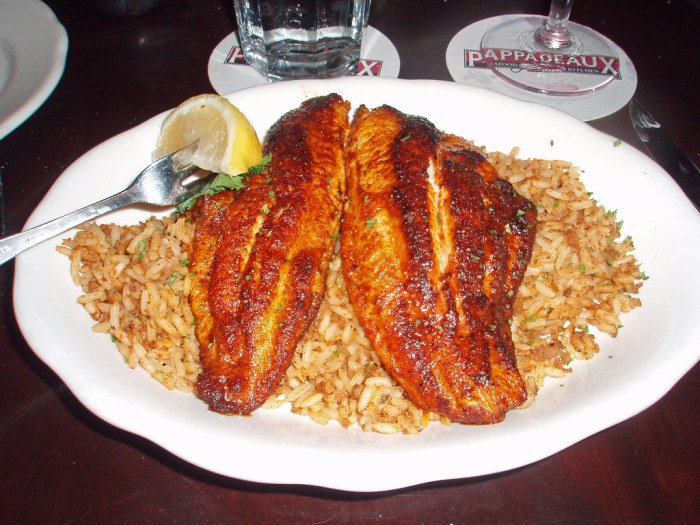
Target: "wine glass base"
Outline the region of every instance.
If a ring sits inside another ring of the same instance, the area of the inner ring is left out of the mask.
[[[573,96],[589,93],[601,89],[620,77],[619,59],[611,41],[588,27],[569,22],[568,26],[571,39],[568,45],[554,49],[541,44],[534,35],[545,22],[547,18],[538,16],[526,16],[516,18],[493,27],[484,34],[481,44],[481,50],[489,67],[497,76],[518,87],[540,93],[563,96]]]

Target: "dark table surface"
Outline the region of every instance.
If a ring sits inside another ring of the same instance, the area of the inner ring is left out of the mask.
[[[533,465],[500,474],[473,479],[447,481],[378,494],[352,494],[311,487],[263,485],[222,477],[191,466],[143,439],[109,426],[84,408],[54,373],[37,359],[18,331],[12,304],[13,262],[0,268],[0,522],[5,523],[323,523],[692,523],[700,519],[700,428],[696,405],[700,396],[700,368],[696,365],[664,398],[640,414]],[[218,42],[234,29],[232,4],[226,0],[169,0],[153,14],[127,19],[109,19],[93,15],[68,0],[46,0],[69,34],[70,43],[65,73],[51,97],[30,118],[0,142],[0,172],[4,184],[7,233],[17,232],[60,173],[90,148],[193,95],[213,91],[206,74],[209,55]],[[700,159],[700,91],[698,81],[700,36],[700,4],[697,0],[591,1],[574,2],[573,19],[612,37],[634,61],[639,77],[637,96],[697,163]],[[401,78],[450,80],[443,56],[452,35],[472,22],[502,13],[547,13],[546,1],[373,0],[370,23],[392,39],[401,57]],[[641,149],[625,109],[590,124]]]

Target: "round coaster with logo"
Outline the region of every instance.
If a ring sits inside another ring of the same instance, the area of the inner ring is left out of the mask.
[[[267,80],[245,61],[236,33],[231,33],[220,42],[213,51],[209,59],[208,68],[209,79],[216,92],[221,95],[250,87],[266,84]],[[364,30],[361,51],[361,58],[355,76],[376,76],[398,78],[400,67],[400,60],[398,52],[393,44],[383,33],[370,26]]]
[[[600,90],[585,94],[566,96],[547,95],[529,91],[518,87],[498,77],[488,66],[488,61],[507,63],[517,61],[518,57],[511,53],[507,56],[485,56],[481,50],[481,40],[486,31],[498,24],[518,17],[531,15],[505,15],[482,20],[464,28],[455,35],[448,46],[446,53],[446,63],[451,76],[456,82],[489,89],[518,99],[543,104],[566,112],[584,121],[594,120],[612,114],[626,105],[634,94],[637,83],[637,74],[630,58],[620,47],[612,43],[619,60],[616,67],[614,80]],[[595,64],[589,64],[594,68],[598,68],[602,74],[611,66],[603,58]],[[497,50],[502,53],[509,50]]]

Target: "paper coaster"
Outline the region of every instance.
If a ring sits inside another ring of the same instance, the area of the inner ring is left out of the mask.
[[[517,87],[498,77],[487,67],[475,67],[469,65],[469,51],[480,51],[481,40],[485,32],[495,25],[522,16],[533,16],[531,15],[505,15],[482,20],[464,28],[453,37],[446,51],[446,62],[450,74],[456,82],[489,89],[521,100],[543,104],[566,112],[584,121],[594,120],[612,114],[626,105],[635,93],[637,82],[637,73],[628,55],[617,45],[612,43],[620,61],[620,77],[598,91],[588,94],[573,96],[557,96],[535,93]]]
[[[216,92],[221,95],[250,87],[266,84],[267,80],[253,68],[246,63],[239,45],[236,33],[231,33],[218,44],[210,56],[208,66],[208,73],[209,79]],[[369,26],[364,30],[361,51],[361,57],[356,76],[376,76],[398,78],[400,67],[400,59],[396,48],[386,36],[375,28]]]

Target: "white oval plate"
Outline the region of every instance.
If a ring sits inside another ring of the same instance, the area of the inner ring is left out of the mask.
[[[2,0],[0,7],[0,139],[7,135],[34,113],[48,98],[58,83],[63,73],[68,49],[68,37],[64,28],[45,4],[37,0]]]
[[[388,103],[405,112],[426,116],[442,129],[474,140],[490,149],[507,152],[517,144],[524,156],[570,160],[584,170],[583,180],[600,201],[624,220],[623,235],[633,235],[642,269],[651,276],[640,293],[644,306],[623,317],[624,327],[616,340],[601,335],[601,354],[590,362],[578,363],[569,378],[547,383],[530,409],[509,412],[505,422],[492,426],[433,425],[419,436],[383,436],[332,425],[322,426],[282,410],[257,412],[251,417],[226,417],[210,412],[195,396],[167,391],[141,370],[129,370],[107,336],[91,332],[92,321],[76,302],[79,292],[70,280],[68,259],[54,251],[58,241],[50,241],[22,255],[17,259],[14,297],[17,320],[29,345],[64,381],[82,403],[105,421],[149,439],[194,465],[228,476],[265,483],[307,484],[354,491],[380,491],[432,481],[477,476],[503,471],[535,462],[642,411],[663,396],[700,358],[700,285],[694,265],[699,258],[700,216],[666,173],[640,152],[564,113],[475,88],[447,82],[349,78],[337,80],[278,83],[236,92],[229,97],[248,117],[261,134],[278,118],[306,98],[337,91],[353,103],[375,106]],[[164,115],[160,115],[92,149],[63,173],[33,214],[27,225],[37,224],[120,190],[149,162]],[[115,213],[103,220],[130,223],[149,216],[152,211],[132,209]]]

